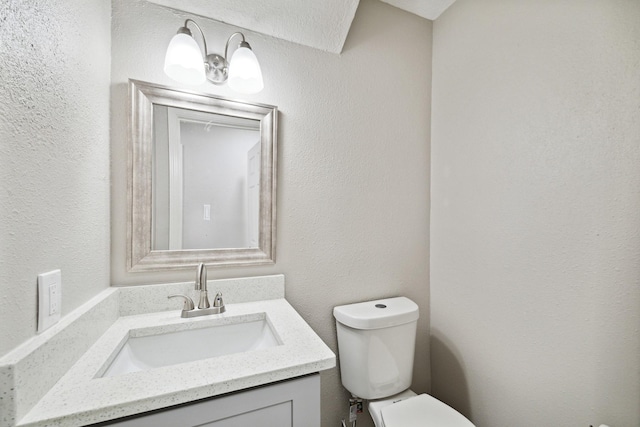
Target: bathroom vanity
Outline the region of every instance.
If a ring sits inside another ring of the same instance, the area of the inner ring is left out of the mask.
[[[0,427],[107,425],[126,426],[193,426],[197,425],[228,426],[243,425],[320,426],[320,371],[335,367],[335,356],[284,298],[284,275],[253,278],[209,281],[209,288],[224,293],[227,308],[225,313],[195,318],[180,318],[180,302],[167,299],[167,295],[193,293],[193,282],[108,289],[82,307],[63,318],[61,322],[0,360]],[[134,358],[127,354],[132,346],[138,346]]]
[[[307,376],[281,382],[181,406],[100,425],[123,427],[151,427],[200,426],[204,425],[214,427],[249,426],[276,427],[296,426],[303,427],[320,427],[320,382],[319,373]]]

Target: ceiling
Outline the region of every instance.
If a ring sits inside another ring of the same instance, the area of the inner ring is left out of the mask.
[[[360,0],[217,0],[213,2],[209,0],[147,0],[153,3],[209,18],[253,31],[336,54],[341,52]],[[434,20],[456,0],[380,0],[384,2],[430,20]]]
[[[438,18],[442,12],[444,12],[447,8],[453,4],[455,0],[380,0],[391,5],[427,19],[434,20]]]

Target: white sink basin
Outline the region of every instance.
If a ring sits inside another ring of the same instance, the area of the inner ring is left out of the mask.
[[[129,373],[232,354],[268,348],[282,345],[263,314],[261,319],[242,319],[235,323],[212,325],[201,327],[154,334],[153,330],[158,328],[149,328],[131,331],[126,341],[104,373],[100,377],[111,377]]]

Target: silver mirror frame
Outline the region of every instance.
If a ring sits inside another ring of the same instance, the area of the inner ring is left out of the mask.
[[[131,79],[129,83],[129,121],[128,189],[127,266],[129,272],[193,268],[201,262],[213,267],[260,265],[275,263],[276,231],[277,135],[277,107],[268,105],[248,103],[204,94],[181,90]],[[152,204],[153,104],[203,111],[251,119],[260,120],[260,135],[262,154],[261,162],[259,240],[259,248],[204,249],[190,250],[152,250]]]

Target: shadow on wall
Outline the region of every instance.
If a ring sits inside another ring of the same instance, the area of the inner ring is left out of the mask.
[[[430,340],[431,374],[432,383],[431,390],[431,395],[457,410],[472,421],[472,417],[468,386],[464,371],[457,355],[457,351],[450,341],[442,334],[437,330],[432,330]]]

